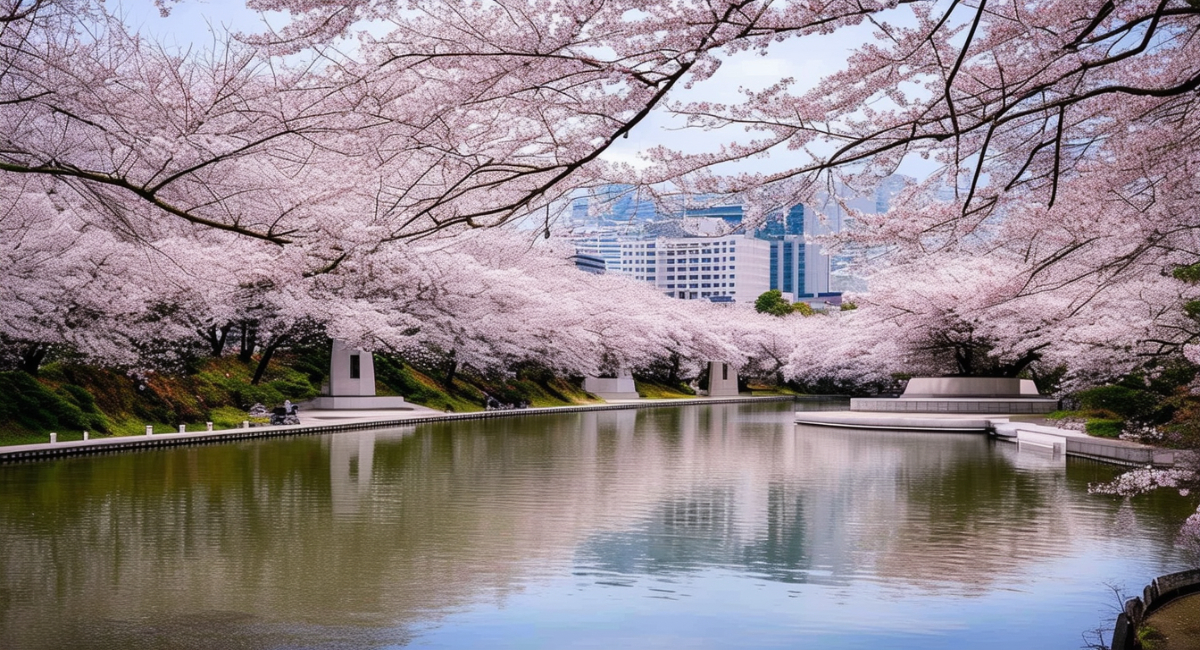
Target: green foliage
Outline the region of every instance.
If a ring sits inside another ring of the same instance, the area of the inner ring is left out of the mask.
[[[447,396],[446,392],[435,385],[420,381],[405,363],[399,358],[381,354],[375,356],[374,363],[376,379],[397,394],[403,396],[409,401],[420,404],[429,405],[440,402],[445,404]]]
[[[1191,318],[1196,319],[1200,319],[1200,300],[1193,300],[1185,303],[1183,307],[1185,314]]]
[[[777,316],[784,316],[793,312],[795,308],[785,300],[779,290],[772,289],[760,295],[755,302],[755,308],[758,313],[765,313]]]
[[[806,317],[813,316],[816,312],[808,303],[802,302],[791,303],[791,308],[793,312],[798,313],[802,316]]]
[[[169,390],[172,396],[178,394],[177,409],[186,402],[188,393],[199,398],[196,409],[202,411],[214,406],[234,406],[244,410],[257,403],[270,407],[282,404],[285,400],[302,401],[316,397],[319,392],[320,375],[314,382],[310,375],[295,369],[290,365],[291,358],[284,353],[277,357],[280,361],[271,365],[262,381],[257,385],[251,385],[253,366],[244,364],[231,357],[211,360],[189,383],[186,378],[164,378],[162,382],[151,381],[149,385],[160,393],[167,393],[169,388],[173,388],[171,379],[191,385],[192,391]]]
[[[8,437],[53,431],[78,432],[85,430],[101,433],[109,431],[110,423],[97,408],[93,397],[82,387],[68,384],[55,387],[42,382],[23,372],[0,372],[0,437]]]
[[[1200,262],[1191,265],[1175,267],[1172,271],[1172,276],[1179,280],[1194,284],[1200,282]]]
[[[857,309],[857,304],[851,301],[847,301],[842,303],[840,307],[840,311],[849,311]]]
[[[1108,385],[1084,390],[1077,393],[1081,408],[1086,411],[1093,412],[1111,413],[1121,418],[1144,422],[1155,421],[1160,400],[1159,396],[1144,390],[1135,389],[1120,385]]]
[[[1086,426],[1086,433],[1092,436],[1108,438],[1118,438],[1122,432],[1124,427],[1124,421],[1116,419],[1092,418],[1087,421]]]
[[[1159,642],[1166,640],[1166,636],[1148,624],[1143,624],[1136,630],[1137,643],[1142,650],[1156,650],[1159,646]]]
[[[212,421],[215,429],[234,428],[249,418],[245,410],[256,402],[272,408],[289,399],[299,403],[316,396],[328,366],[328,352],[314,346],[279,354],[259,385],[250,385],[254,364],[245,364],[234,357],[208,358],[195,364],[193,374],[155,374],[139,379],[108,369],[56,362],[44,367],[37,378],[22,372],[0,372],[0,444],[44,443],[50,430],[58,432],[60,441],[80,439],[84,429],[95,435],[141,435],[149,425],[157,432],[175,431],[181,423],[193,431]],[[516,369],[516,375],[487,379],[462,370],[449,388],[397,357],[381,354],[374,357],[379,393],[403,395],[408,401],[439,410],[466,411],[483,410],[485,392],[508,404],[526,402],[533,406],[553,406],[589,402],[589,398],[576,384],[543,368],[527,365]]]

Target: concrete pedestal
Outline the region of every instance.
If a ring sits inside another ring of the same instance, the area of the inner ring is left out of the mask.
[[[319,396],[310,403],[310,408],[322,410],[364,410],[387,409],[411,409],[410,405],[406,403],[403,397],[395,396],[370,396]]]
[[[616,377],[585,377],[583,389],[587,392],[607,400],[622,400],[641,399],[638,393],[630,370],[620,370]]]

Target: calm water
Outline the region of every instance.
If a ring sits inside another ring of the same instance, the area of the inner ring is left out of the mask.
[[[795,426],[790,404],[701,406],[532,417],[176,449],[0,467],[0,648],[300,649],[319,648],[1079,648],[1084,631],[1112,621],[1110,582],[1138,591],[1152,576],[1194,565],[1198,559],[1176,545],[1177,528],[1196,502],[1169,492],[1126,500],[1086,495],[1086,484],[1115,474],[1110,467],[1031,454],[981,436],[836,430]]]

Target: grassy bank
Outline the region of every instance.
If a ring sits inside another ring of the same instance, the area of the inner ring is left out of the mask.
[[[158,433],[176,432],[182,424],[190,431],[202,430],[208,421],[217,429],[237,428],[245,420],[264,424],[268,418],[251,419],[246,412],[256,402],[272,409],[287,400],[300,403],[318,396],[330,362],[327,346],[276,354],[258,385],[251,383],[257,359],[242,361],[235,355],[195,360],[187,370],[174,373],[149,373],[143,375],[61,361],[43,366],[36,377],[20,371],[0,372],[0,445],[47,442],[49,432],[57,432],[59,441],[81,440],[85,430],[93,437],[141,435],[149,425]],[[374,356],[377,395],[402,395],[408,402],[442,411],[467,412],[484,410],[488,395],[503,404],[545,407],[598,403],[604,401],[582,390],[582,378],[566,378],[539,367],[523,367],[506,376],[485,376],[469,371],[421,367],[399,357],[379,354]],[[634,381],[639,396],[650,399],[687,399],[697,397],[691,387],[652,376],[637,376]],[[789,394],[793,392],[752,383],[745,392],[756,395]]]
[[[235,428],[248,418],[247,409],[257,402],[271,409],[287,400],[302,402],[318,396],[329,358],[318,351],[278,355],[258,385],[251,383],[255,362],[245,363],[232,356],[199,360],[189,372],[140,376],[104,368],[59,362],[44,366],[36,377],[20,371],[0,372],[0,445],[47,442],[49,432],[56,432],[60,441],[80,440],[85,430],[93,437],[143,434],[147,425],[160,433],[177,431],[180,425],[196,431],[212,421],[215,429]],[[403,395],[408,402],[436,409],[463,412],[483,410],[486,394],[504,403],[552,406],[600,402],[586,393],[573,381],[534,369],[523,370],[508,378],[487,378],[459,372],[449,386],[400,358],[376,356],[377,393],[381,395]]]

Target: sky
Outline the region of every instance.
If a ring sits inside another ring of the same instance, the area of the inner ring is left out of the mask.
[[[824,77],[841,69],[854,48],[873,39],[873,27],[867,23],[824,35],[810,36],[774,44],[766,57],[754,52],[742,52],[728,58],[714,76],[691,89],[673,95],[676,100],[700,99],[733,103],[741,100],[741,89],[760,90],[785,77],[794,77],[796,92],[811,89]],[[182,0],[170,6],[170,16],[163,18],[152,0],[126,0],[109,5],[141,33],[160,43],[181,48],[209,46],[213,41],[213,31],[258,32],[267,24],[277,27],[287,22],[284,14],[264,15],[245,7],[245,0]],[[640,151],[662,145],[682,151],[696,152],[715,147],[740,133],[732,131],[706,136],[680,128],[684,122],[659,109],[632,132],[628,139],[620,140],[603,155],[604,159],[642,167],[646,164],[639,156]],[[808,162],[805,153],[779,151],[770,157],[747,160],[723,171],[769,172]],[[924,178],[936,171],[936,164],[917,159],[904,161],[898,172],[917,178]]]

